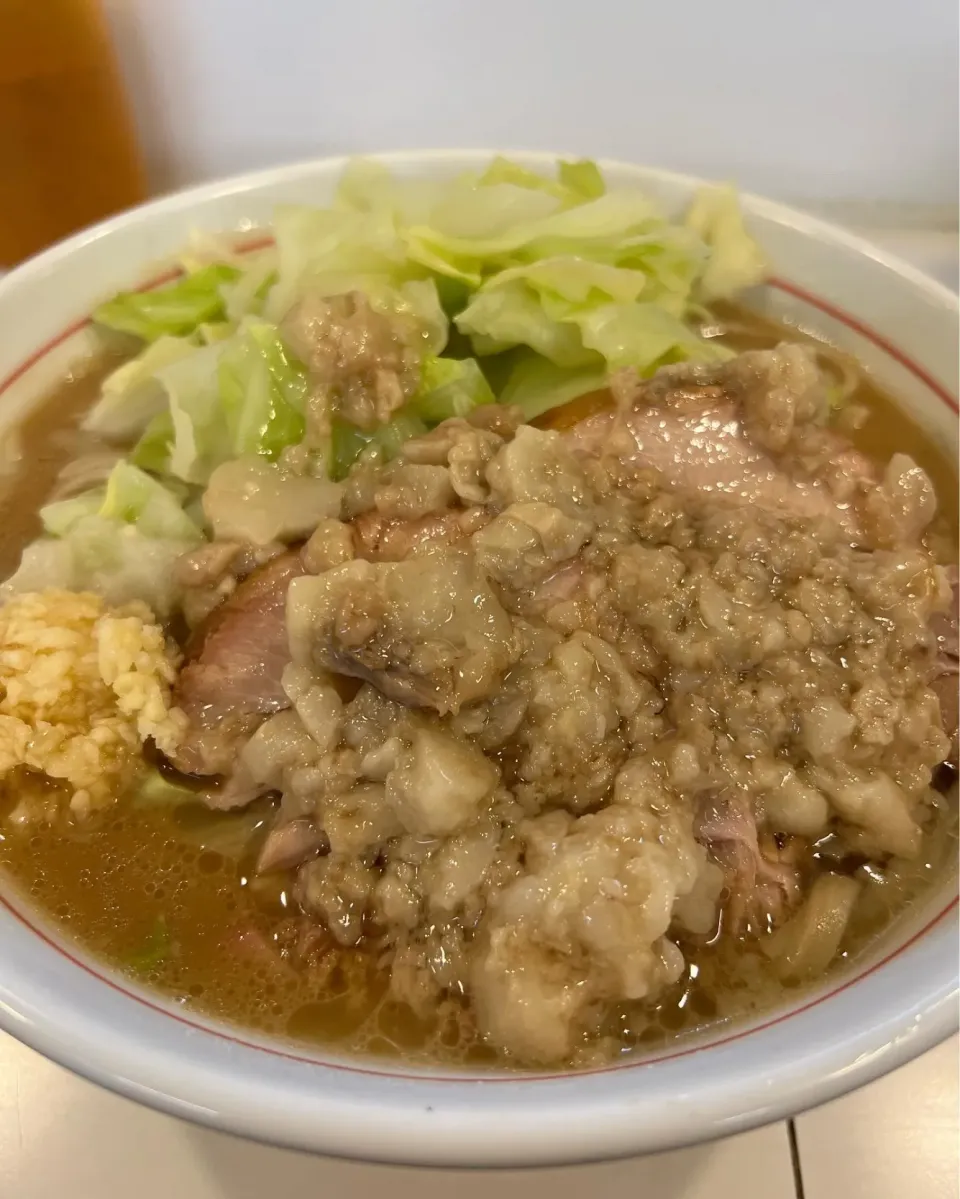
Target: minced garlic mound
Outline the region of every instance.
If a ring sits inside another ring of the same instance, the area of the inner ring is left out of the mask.
[[[186,719],[180,711],[170,707],[170,691],[178,662],[148,606],[137,602],[111,611],[96,594],[51,590],[15,596],[0,608],[0,780],[18,768],[39,772],[72,788],[71,808],[78,817],[110,804],[136,766],[142,744],[151,737],[165,754],[173,751],[185,731]]]

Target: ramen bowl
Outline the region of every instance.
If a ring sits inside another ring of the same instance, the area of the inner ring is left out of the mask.
[[[0,882],[0,1026],[34,1049],[105,1087],[166,1112],[227,1132],[299,1149],[366,1160],[440,1166],[532,1166],[595,1160],[663,1150],[743,1131],[826,1101],[896,1068],[957,1030],[958,934],[956,882],[944,878],[848,967],[755,1021],[721,1025],[648,1056],[632,1055],[613,1065],[573,1073],[433,1070],[294,1045],[209,1019],[132,983],[69,941],[13,887]],[[237,232],[250,244],[267,228],[276,203],[328,201],[345,161],[328,159],[242,176],[164,197],[77,235],[22,266],[0,282],[0,429],[18,421],[95,345],[88,317],[95,304],[116,290],[160,278],[193,230]],[[741,198],[749,227],[773,265],[775,276],[750,297],[753,308],[816,334],[855,356],[933,442],[955,461],[957,429],[957,297],[914,269],[848,233],[770,201],[747,195]],[[674,209],[689,197],[700,181],[654,169],[602,162],[609,182],[639,185]],[[399,173],[445,175],[482,166],[490,154],[477,151],[389,154],[383,160]],[[515,157],[534,169],[552,165],[553,155],[519,154]]]

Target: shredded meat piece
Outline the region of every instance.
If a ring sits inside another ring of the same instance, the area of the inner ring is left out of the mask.
[[[208,544],[182,555],[174,565],[175,578],[182,589],[181,608],[187,624],[192,631],[205,623],[211,615],[234,591],[239,581],[270,560],[285,552],[285,546],[278,542],[272,542],[259,546],[236,540],[214,540]]]
[[[305,570],[298,554],[289,551],[253,572],[195,633],[187,647],[187,660],[176,683],[175,702],[187,715],[190,727],[173,760],[176,767],[189,774],[230,774],[238,744],[256,728],[264,716],[289,705],[280,683],[283,669],[289,659],[284,614],[288,584]]]
[[[720,795],[703,799],[693,827],[697,840],[709,849],[714,859],[724,871],[728,892],[727,910],[733,933],[741,933],[749,922],[759,920],[776,924],[782,920],[788,904],[794,902],[800,894],[799,872],[786,863],[770,860],[761,853],[756,822],[747,796]]]
[[[326,834],[315,827],[312,821],[304,819],[294,819],[288,823],[275,826],[268,834],[257,858],[256,872],[260,874],[286,870],[301,865],[304,861],[329,851],[329,844]]]
[[[219,583],[223,576],[229,573],[231,566],[243,546],[240,541],[213,541],[195,550],[187,552],[178,559],[174,569],[177,582],[184,587],[194,586],[201,587]]]
[[[422,335],[416,323],[408,317],[378,312],[363,293],[357,291],[326,297],[309,293],[291,310],[282,323],[283,334],[296,355],[307,365],[316,389],[307,406],[314,433],[325,435],[334,412],[361,428],[368,429],[388,420],[416,390],[419,381]]]
[[[468,555],[449,550],[420,554],[400,563],[351,562],[315,578],[297,580],[292,587],[288,617],[293,660],[372,682],[390,698],[412,706],[432,708],[444,714],[489,694],[516,655],[509,618]]]
[[[654,468],[671,485],[683,491],[711,495],[717,502],[758,505],[767,510],[808,519],[822,517],[837,521],[850,536],[860,540],[867,536],[860,506],[878,481],[875,466],[837,435],[815,425],[825,408],[826,398],[812,354],[800,345],[783,344],[774,351],[750,351],[721,366],[678,366],[665,368],[647,382],[626,371],[615,379],[616,411],[598,413],[573,428],[565,437],[579,456],[607,455],[636,470]],[[922,528],[929,516],[926,510],[920,518]]]
[[[471,409],[466,418],[468,423],[478,429],[488,430],[505,440],[513,436],[524,421],[521,409],[516,406],[496,404],[490,404]]]
[[[690,893],[703,866],[702,854],[692,840],[685,812],[648,806],[658,792],[651,787],[640,801],[616,802],[602,812],[569,822],[546,816],[527,830],[528,871],[501,890],[485,923],[478,952],[474,955],[470,981],[481,1027],[502,1047],[526,1061],[547,1062],[569,1058],[576,1033],[590,1027],[591,1013],[605,997],[645,998],[679,976],[683,956],[666,936],[676,898]]]
[[[454,545],[464,539],[459,512],[449,512],[443,515],[428,516],[415,520],[398,520],[386,518],[375,512],[366,512],[356,517],[352,523],[356,556],[377,562],[400,562],[426,549],[447,545]]]

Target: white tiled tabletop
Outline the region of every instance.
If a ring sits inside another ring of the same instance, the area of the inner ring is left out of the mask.
[[[0,1033],[0,1199],[354,1199],[368,1199],[388,1193],[392,1199],[478,1199],[495,1193],[498,1199],[595,1199],[960,1199],[958,1159],[958,1081],[960,1040],[955,1038],[883,1080],[800,1118],[705,1147],[606,1165],[492,1174],[396,1169],[326,1160],[243,1142],[160,1115],[96,1088]],[[957,239],[953,234],[885,231],[873,236],[956,289],[957,283]]]
[[[496,1172],[417,1171],[333,1161],[244,1142],[154,1113],[92,1086],[0,1033],[0,1195],[5,1199],[276,1199],[368,1199],[388,1193],[392,1199],[481,1199],[495,1193],[498,1199],[657,1199],[958,1199],[957,1104],[958,1041],[954,1039],[886,1079],[795,1121],[795,1155],[791,1151],[791,1129],[785,1122],[709,1146],[611,1164],[550,1170]]]

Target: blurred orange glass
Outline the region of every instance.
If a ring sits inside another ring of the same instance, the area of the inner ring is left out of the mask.
[[[145,182],[128,109],[104,17],[97,0],[0,0],[0,267],[8,267],[75,230],[140,201],[145,195]]]

